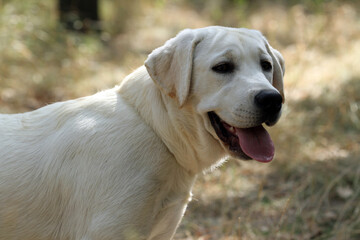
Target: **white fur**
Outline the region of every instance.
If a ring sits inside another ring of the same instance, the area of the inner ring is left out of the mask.
[[[210,27],[202,29],[184,31],[151,54],[146,62],[147,69],[143,66],[127,77],[120,86],[88,97],[53,104],[28,113],[0,116],[0,240],[25,239],[65,239],[69,240],[144,239],[160,240],[171,239],[191,197],[191,189],[197,174],[210,167],[220,163],[229,153],[216,136],[206,115],[207,111],[217,111],[224,120],[239,127],[250,126],[249,115],[256,119],[256,111],[249,99],[254,91],[261,88],[272,88],[273,76],[260,75],[257,58],[260,53],[282,63],[281,55],[267,51],[267,43],[260,33],[251,30]],[[229,56],[244,64],[233,79],[224,79],[211,71],[211,64],[222,58]]]

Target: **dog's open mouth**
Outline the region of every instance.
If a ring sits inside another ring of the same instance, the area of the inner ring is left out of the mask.
[[[209,112],[208,115],[211,123],[219,139],[227,146],[231,153],[237,157],[247,159],[253,159],[260,162],[269,162],[273,159],[275,151],[273,142],[270,137],[270,136],[263,126],[261,125],[255,127],[247,128],[237,128],[232,126],[221,120],[219,116],[213,112]]]

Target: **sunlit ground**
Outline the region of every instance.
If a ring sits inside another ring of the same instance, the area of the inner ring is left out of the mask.
[[[230,160],[220,168],[199,177],[193,191],[194,197],[177,232],[175,239],[326,239],[360,239],[360,69],[359,65],[360,47],[360,6],[350,1],[301,1],[307,4],[297,4],[298,1],[274,1],[280,4],[263,4],[250,1],[192,1],[188,0],[143,2],[135,1],[129,5],[120,0],[114,9],[112,1],[102,1],[102,11],[106,32],[100,36],[69,33],[58,26],[55,2],[30,0],[24,1],[15,0],[11,1],[3,0],[0,4],[0,112],[7,113],[29,111],[50,103],[88,95],[118,84],[123,77],[142,64],[148,54],[182,29],[216,25],[254,28],[262,31],[272,45],[282,53],[286,61],[285,87],[286,91],[286,105],[280,122],[270,130],[276,145],[276,158],[271,164]],[[129,8],[127,14],[116,14],[116,9],[124,13],[124,8]]]

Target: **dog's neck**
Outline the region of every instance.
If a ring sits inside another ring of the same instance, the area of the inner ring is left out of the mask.
[[[144,66],[138,69],[127,77],[121,84],[118,92],[125,101],[137,110],[140,116],[153,128],[156,133],[163,141],[169,150],[174,156],[178,163],[189,172],[193,174],[197,174],[210,167],[224,157],[211,154],[211,150],[207,150],[207,146],[204,146],[204,136],[199,135],[199,128],[203,128],[202,119],[195,114],[193,108],[189,105],[185,105],[180,108],[177,104],[175,100],[164,94],[158,89],[148,74]]]

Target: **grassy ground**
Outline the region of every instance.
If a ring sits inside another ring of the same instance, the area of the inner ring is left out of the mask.
[[[56,24],[56,2],[32,0],[0,0],[0,111],[7,113],[28,111],[53,102],[87,95],[114,85],[143,62],[149,52],[182,29],[214,25],[255,28],[263,32],[273,46],[281,51],[286,61],[286,105],[282,119],[276,126],[270,129],[277,150],[275,160],[270,164],[230,160],[220,168],[199,178],[194,188],[194,199],[190,204],[175,239],[179,240],[242,239],[360,239],[360,70],[358,63],[360,52],[360,26],[359,5],[349,1],[273,1],[266,4],[260,1],[230,0],[224,1],[206,0],[150,1],[146,2],[134,1],[130,13],[124,11],[125,1],[118,1],[116,9],[110,0],[102,0],[102,10],[106,31],[102,36],[68,33]],[[114,9],[125,14],[118,14]]]

